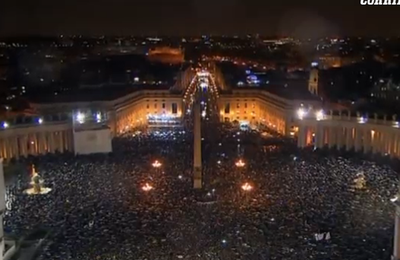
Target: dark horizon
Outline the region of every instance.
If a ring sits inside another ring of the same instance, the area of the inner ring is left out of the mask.
[[[400,36],[400,31],[393,22],[397,16],[398,10],[395,6],[361,6],[359,0],[338,1],[332,6],[313,0],[301,4],[293,0],[286,0],[278,2],[247,0],[233,0],[228,2],[207,0],[200,1],[194,0],[190,1],[176,0],[168,2],[150,0],[146,1],[136,0],[116,0],[112,2],[100,1],[82,1],[72,0],[67,3],[57,3],[47,0],[17,0],[4,3],[0,12],[0,36],[49,35],[126,35],[163,35],[186,36],[206,34],[227,35],[243,35],[247,34],[274,35],[288,35],[298,38],[310,38],[345,35],[364,36]]]

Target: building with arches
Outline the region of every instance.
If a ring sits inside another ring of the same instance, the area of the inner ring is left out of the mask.
[[[37,112],[35,116],[9,118],[1,122],[0,129],[0,156],[6,160],[23,156],[69,151],[74,153],[74,132],[77,125],[92,124],[98,124],[109,129],[111,138],[132,129],[148,127],[174,127],[180,124],[186,114],[187,106],[184,92],[197,83],[195,70],[187,69],[177,85],[164,89],[143,89],[139,88],[132,92],[119,97],[100,101],[62,102],[54,103],[32,104],[32,108]],[[302,148],[308,146],[352,149],[369,153],[387,154],[394,157],[400,156],[400,138],[399,125],[395,116],[365,115],[349,112],[322,111],[321,99],[308,92],[290,93],[283,88],[277,89],[245,88],[237,89],[219,88],[220,82],[214,74],[208,73],[209,81],[220,89],[218,107],[221,121],[237,122],[260,127],[267,127],[282,135],[298,139],[298,146]]]

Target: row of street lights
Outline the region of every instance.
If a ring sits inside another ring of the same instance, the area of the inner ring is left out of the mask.
[[[243,191],[251,191],[253,188],[253,186],[247,182],[246,181],[241,187]],[[142,189],[143,191],[148,192],[154,189],[154,187],[148,183],[145,183],[142,187]],[[242,168],[246,165],[241,158],[235,164],[237,168]],[[152,167],[156,169],[160,168],[163,165],[157,160],[156,160],[152,163]]]
[[[148,192],[154,189],[154,187],[148,183],[146,183],[142,186],[142,190],[146,192]],[[156,160],[151,164],[153,168],[158,169],[162,166],[162,162],[161,164],[158,160]]]

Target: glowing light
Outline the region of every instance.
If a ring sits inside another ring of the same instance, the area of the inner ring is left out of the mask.
[[[206,77],[210,76],[209,72],[201,71],[203,72],[197,72],[197,76],[200,77]]]
[[[97,122],[101,121],[102,115],[101,117],[101,113],[97,113],[96,116],[96,118]]]
[[[206,117],[206,111],[202,111],[202,114],[201,114],[203,118]]]
[[[39,118],[38,121],[39,124],[42,124],[43,123],[43,119],[41,118]]]
[[[396,197],[390,199],[391,202],[393,203],[397,201],[398,200],[398,196],[394,196]]]
[[[303,119],[304,117],[304,115],[305,117],[307,113],[303,108],[299,108],[297,112],[297,114],[299,118],[299,119]]]
[[[324,119],[324,114],[323,110],[320,110],[315,113],[316,119],[318,121],[319,121],[323,119]]]
[[[147,192],[153,190],[153,186],[149,185],[151,184],[146,183],[146,184],[142,186],[142,190]]]
[[[244,167],[245,165],[245,164],[241,159],[235,163],[236,167]]]
[[[364,117],[359,117],[358,122],[361,124],[366,123],[367,119]]]
[[[79,112],[78,112],[76,116],[77,121],[81,124],[84,123],[85,117],[85,115],[83,113]]]
[[[162,166],[162,164],[157,160],[153,162],[152,165],[154,168],[158,168]]]
[[[247,183],[245,183],[241,186],[242,190],[247,191],[249,191],[253,189],[253,188],[250,184],[246,182]]]
[[[9,126],[10,125],[6,122],[3,122],[3,128],[8,128]]]

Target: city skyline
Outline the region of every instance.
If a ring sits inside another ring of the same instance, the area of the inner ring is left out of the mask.
[[[46,0],[29,1],[25,0],[5,2],[0,13],[0,36],[41,35],[72,34],[95,35],[125,35],[142,34],[167,35],[236,34],[288,35],[296,37],[315,37],[349,35],[360,36],[399,36],[399,30],[392,24],[396,14],[396,7],[361,6],[359,1],[337,1],[335,5],[331,6],[313,0],[303,4],[299,4],[293,1],[276,2],[268,1],[248,1],[236,0],[227,2],[206,0],[202,1],[189,1],[175,0],[169,3],[158,1],[135,1],[117,0],[112,2],[102,1],[89,1],[81,2],[74,0],[64,3],[57,3]]]

